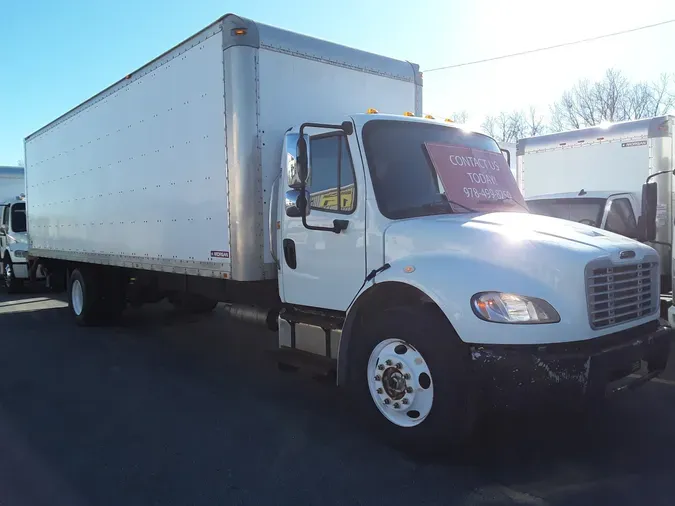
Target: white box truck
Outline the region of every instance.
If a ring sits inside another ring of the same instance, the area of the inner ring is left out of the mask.
[[[596,236],[590,227],[529,214],[497,143],[485,135],[405,113],[421,114],[421,78],[417,65],[385,58],[228,15],[26,138],[28,221],[32,260],[45,268],[52,284],[66,278],[69,306],[75,320],[82,325],[97,324],[119,315],[125,305],[168,299],[190,311],[208,311],[220,300],[230,315],[277,330],[280,354],[284,361],[335,369],[338,384],[348,386],[363,412],[397,443],[435,447],[465,436],[480,409],[500,401],[551,398],[589,399],[616,389],[618,377],[635,386],[659,374],[666,366],[672,331],[658,324],[658,257],[652,248],[618,235]],[[635,379],[631,374],[642,363],[648,372]]]
[[[645,240],[657,250],[661,257],[661,285],[664,292],[669,292],[672,287],[673,193],[672,176],[675,166],[673,137],[675,133],[673,116],[663,116],[600,126],[523,139],[518,142],[517,160],[518,170],[521,175],[521,187],[531,212],[584,223],[632,238]],[[643,187],[649,179],[650,184],[644,191],[653,191],[655,199],[647,201],[643,217]],[[650,225],[642,238],[638,222],[644,220]]]
[[[29,276],[27,264],[28,239],[26,230],[25,173],[24,168],[19,166],[0,166],[0,260],[2,267],[3,284],[9,293],[16,291]]]
[[[502,152],[506,158],[508,164],[515,179],[518,184],[520,184],[520,178],[517,171],[517,143],[507,142],[499,142],[498,144]]]

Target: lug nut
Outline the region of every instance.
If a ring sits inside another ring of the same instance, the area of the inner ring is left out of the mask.
[[[408,386],[406,389],[406,392],[409,393],[413,393],[413,387]]]
[[[392,401],[388,398],[387,398],[385,399],[384,400],[384,404],[389,405],[391,402]]]
[[[406,405],[409,404],[409,400],[406,398],[405,398],[401,400],[402,404]]]
[[[392,364],[392,360],[388,359],[385,362],[387,366],[391,366]]]
[[[402,363],[398,362],[398,364],[397,362],[395,366],[397,369],[401,369],[403,367]]]
[[[397,402],[396,401],[393,405],[393,406],[395,409],[399,409],[400,408],[400,404]]]
[[[374,381],[381,381],[381,377],[380,375],[376,375],[374,379],[376,380]]]
[[[378,364],[378,369],[380,370],[384,370],[385,368],[386,367],[382,364],[380,364],[379,366]]]
[[[377,388],[377,390],[376,390],[378,394],[382,394],[383,393],[383,389],[381,388]]]
[[[411,375],[409,373],[405,373],[404,375],[404,379],[408,380],[411,379]]]

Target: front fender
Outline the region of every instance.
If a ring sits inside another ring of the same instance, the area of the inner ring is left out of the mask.
[[[592,337],[586,309],[584,279],[582,273],[572,275],[554,267],[544,270],[517,263],[509,268],[491,261],[489,254],[481,258],[460,254],[437,253],[406,256],[389,263],[391,267],[378,275],[373,284],[392,282],[402,283],[413,287],[433,301],[440,308],[463,342],[475,344],[542,344],[580,340]],[[471,308],[470,301],[473,295],[485,291],[500,291],[541,298],[551,303],[561,316],[561,322],[553,324],[499,324],[484,321],[475,316]],[[356,300],[356,304],[367,290],[362,290]]]

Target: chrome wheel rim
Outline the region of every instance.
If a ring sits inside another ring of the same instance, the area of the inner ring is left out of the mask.
[[[74,312],[77,316],[81,315],[83,310],[84,300],[83,289],[80,281],[76,279],[72,282],[71,293],[71,297],[72,307]]]
[[[368,384],[371,397],[379,410],[391,423],[401,427],[413,427],[420,424],[428,417],[433,405],[434,387],[429,366],[421,353],[408,343],[400,339],[387,339],[380,342],[371,352],[367,367]]]

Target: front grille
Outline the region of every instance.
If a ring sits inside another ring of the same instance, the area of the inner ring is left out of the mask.
[[[590,264],[586,270],[586,279],[587,299],[590,325],[594,329],[601,329],[638,319],[653,314],[659,310],[659,285],[658,281],[659,269],[658,262],[643,261],[642,263],[615,265],[603,261],[606,265]]]

